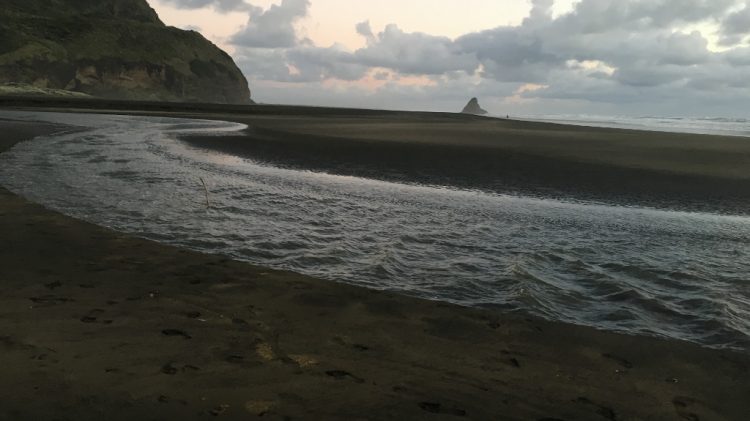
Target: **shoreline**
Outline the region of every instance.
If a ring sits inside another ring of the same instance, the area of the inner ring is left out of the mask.
[[[225,120],[249,125],[244,133],[220,137],[196,135],[179,138],[193,146],[253,159],[276,166],[390,181],[478,189],[493,193],[588,202],[618,206],[634,206],[668,210],[750,216],[750,142],[741,137],[593,127],[479,117],[460,114],[255,105],[244,107],[195,104],[150,103],[59,99],[54,101],[0,97],[0,106],[35,111],[66,111]]]
[[[493,119],[457,121],[439,116],[417,116],[406,113],[397,120],[391,117],[372,117],[364,119],[337,116],[268,118],[258,117],[236,117],[231,119],[251,126],[242,134],[217,137],[195,135],[180,138],[193,146],[269,163],[275,166],[391,181],[474,189],[500,194],[590,202],[618,206],[635,206],[680,211],[748,215],[750,210],[750,143],[739,137],[698,135],[571,126]]]
[[[549,123],[594,128],[604,128],[630,130],[659,133],[676,133],[700,135],[734,137],[750,139],[750,131],[744,132],[721,130],[695,129],[682,126],[674,127],[657,127],[634,123],[632,121],[644,120],[677,121],[685,120],[692,121],[712,121],[723,120],[728,123],[738,123],[743,122],[738,118],[712,118],[691,116],[683,118],[651,116],[592,116],[588,120],[586,116],[575,116],[575,115],[559,117],[552,115],[548,118],[529,116],[518,116],[517,121]],[[681,130],[673,130],[678,127]]]
[[[0,387],[5,392],[4,415],[16,419],[47,419],[64,414],[72,419],[167,418],[195,419],[216,414],[229,420],[261,415],[271,419],[315,417],[333,419],[430,419],[441,416],[464,416],[470,419],[621,419],[635,418],[742,419],[750,384],[743,375],[750,367],[750,357],[740,352],[707,349],[684,342],[622,335],[528,317],[460,307],[343,285],[196,253],[134,238],[57,214],[0,189],[0,230],[8,234],[0,244],[2,307],[0,346],[7,363]],[[16,141],[27,139],[46,128],[0,121],[4,134],[0,152]]]

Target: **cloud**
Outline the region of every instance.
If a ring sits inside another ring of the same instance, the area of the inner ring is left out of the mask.
[[[750,66],[750,47],[743,47],[739,48],[736,48],[729,51],[725,54],[726,61],[733,66],[741,67],[746,66]]]
[[[529,16],[524,23],[525,25],[532,24],[539,22],[549,21],[552,16],[552,8],[554,4],[554,0],[532,0],[532,8]]]
[[[512,95],[516,88],[514,85],[487,80],[475,84],[474,80],[466,76],[456,79],[439,77],[434,85],[405,85],[394,80],[384,84],[378,89],[374,90],[355,85],[338,86],[321,81],[305,83],[295,83],[262,81],[254,85],[254,95],[260,102],[308,105],[322,105],[342,107],[412,110],[460,110],[472,96],[487,97],[481,100],[483,106],[492,105],[493,109],[512,110],[501,100],[494,100],[489,97],[491,92],[496,99]],[[374,71],[373,77],[383,72]],[[325,98],[325,102],[321,102],[321,98]],[[457,105],[457,98],[461,98]]]
[[[352,60],[350,55],[341,45],[335,45],[328,48],[306,47],[298,48],[288,51],[287,56],[289,63],[298,71],[297,80],[313,81],[331,79],[337,79],[345,81],[355,81],[364,77],[368,70],[367,66]]]
[[[326,48],[314,47],[302,45],[294,48],[285,49],[243,48],[238,51],[237,56],[240,66],[252,78],[280,82],[306,83],[324,81],[330,79],[345,81],[355,81],[364,77],[368,72],[368,67],[354,62],[348,52],[340,46],[336,45]]]
[[[221,12],[238,11],[243,11],[250,10],[251,6],[243,0],[161,0],[163,3],[168,4],[180,9],[197,9],[209,7]]]
[[[187,31],[190,31],[201,32],[202,30],[203,29],[198,26],[194,25],[186,25],[180,28]]]
[[[496,104],[519,100],[550,104],[586,103],[630,107],[635,110],[651,107],[684,106],[685,101],[700,101],[705,104],[725,104],[750,97],[750,80],[745,76],[750,66],[750,48],[739,44],[750,34],[750,7],[738,8],[746,1],[730,0],[581,0],[567,13],[555,17],[552,12],[553,0],[533,0],[530,14],[521,24],[468,33],[454,39],[444,36],[405,31],[395,24],[386,25],[380,32],[373,31],[369,21],[357,23],[354,30],[367,41],[364,47],[351,52],[341,46],[321,47],[299,38],[294,30],[294,23],[308,14],[308,0],[285,0],[265,11],[254,9],[247,27],[233,38],[243,59],[242,65],[256,85],[270,82],[293,83],[299,89],[324,86],[327,80],[350,82],[366,77],[382,83],[375,93],[363,95],[350,91],[354,97],[384,103],[387,95],[411,103],[428,95],[455,95],[454,100],[460,104],[468,95],[493,98]],[[732,48],[721,52],[710,49],[707,28],[716,28],[723,42]],[[401,77],[431,78],[431,87],[411,88],[400,82]],[[331,100],[324,95],[321,102]],[[524,85],[536,88],[523,90]]]
[[[720,43],[725,46],[735,45],[741,43],[750,33],[750,5],[746,5],[743,9],[737,11],[727,16],[721,26],[721,38]]]
[[[564,28],[568,31],[586,34],[591,33],[605,33],[614,30],[622,30],[633,31],[672,27],[677,25],[702,22],[722,17],[728,9],[736,4],[738,0],[583,0],[576,4],[572,12],[557,19],[553,24],[559,28]]]
[[[266,10],[256,7],[251,7],[249,22],[240,32],[233,36],[231,42],[239,47],[262,48],[288,48],[296,46],[300,41],[297,36],[294,24],[299,20],[307,15],[310,4],[309,0],[282,0],[279,5],[274,4]]]
[[[369,21],[359,22],[355,27],[357,34],[358,34],[366,39],[368,44],[377,41],[373,32]]]
[[[359,64],[371,67],[385,67],[404,74],[437,75],[453,71],[463,71],[470,73],[476,69],[478,64],[475,56],[469,52],[464,52],[450,38],[430,35],[418,32],[412,33],[403,32],[397,25],[392,24],[386,26],[384,30],[375,36],[372,32],[366,33],[368,28],[358,27],[368,39],[368,46],[354,52],[351,59]]]
[[[746,6],[742,9],[729,15],[724,22],[722,28],[725,34],[740,34],[745,35],[750,33],[750,6]]]

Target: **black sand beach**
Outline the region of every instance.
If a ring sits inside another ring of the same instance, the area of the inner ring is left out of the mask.
[[[750,357],[743,353],[706,349],[689,343],[620,335],[520,316],[470,309],[356,288],[179,249],[131,237],[56,214],[0,188],[0,300],[0,350],[4,361],[0,383],[0,419],[253,419],[530,419],[534,420],[633,419],[743,420],[748,412]],[[178,107],[147,112],[245,122],[256,129],[245,137],[188,140],[195,144],[255,155],[286,165],[418,181],[424,177],[503,191],[507,189],[616,200],[625,197],[671,205],[706,206],[728,212],[746,209],[749,199],[747,164],[750,148],[744,139],[645,133],[490,120],[448,115],[267,108],[255,114],[255,108],[212,110],[204,114]],[[2,151],[18,142],[59,128],[0,121]],[[113,103],[111,108],[138,108]],[[71,105],[51,103],[57,109]]]
[[[235,136],[184,138],[191,144],[289,167],[388,180],[474,188],[503,193],[562,198],[673,209],[746,215],[750,206],[750,145],[746,138],[575,126],[482,117],[461,114],[264,105],[250,106],[132,102],[97,100],[0,97],[0,106],[22,108],[136,114],[226,120],[244,123],[251,126],[245,133]]]
[[[448,115],[404,114],[397,116],[350,117],[345,115],[262,117],[243,117],[234,119],[252,126],[245,135],[224,137],[194,137],[184,139],[194,145],[290,167],[380,179],[474,188],[510,194],[564,198],[685,210],[747,214],[750,203],[750,143],[743,138],[607,129]]]

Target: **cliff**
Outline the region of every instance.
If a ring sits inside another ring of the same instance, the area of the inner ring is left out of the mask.
[[[477,98],[472,98],[462,111],[462,113],[466,114],[483,115],[488,114],[488,112],[480,107],[479,103]]]
[[[164,25],[146,0],[4,0],[0,12],[0,84],[13,83],[49,90],[66,90],[111,99],[146,100],[242,104],[251,103],[247,81],[230,56],[196,32],[182,30]]]

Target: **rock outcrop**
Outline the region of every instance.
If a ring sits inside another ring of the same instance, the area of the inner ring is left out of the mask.
[[[464,114],[483,115],[488,114],[488,112],[480,107],[479,103],[477,98],[472,98],[469,102],[464,108],[462,112]]]
[[[146,0],[3,0],[0,10],[0,84],[7,83],[27,84],[41,89],[74,91],[101,98],[120,99],[220,103],[242,104],[251,103],[247,81],[230,56],[195,31],[186,31],[164,25]]]

